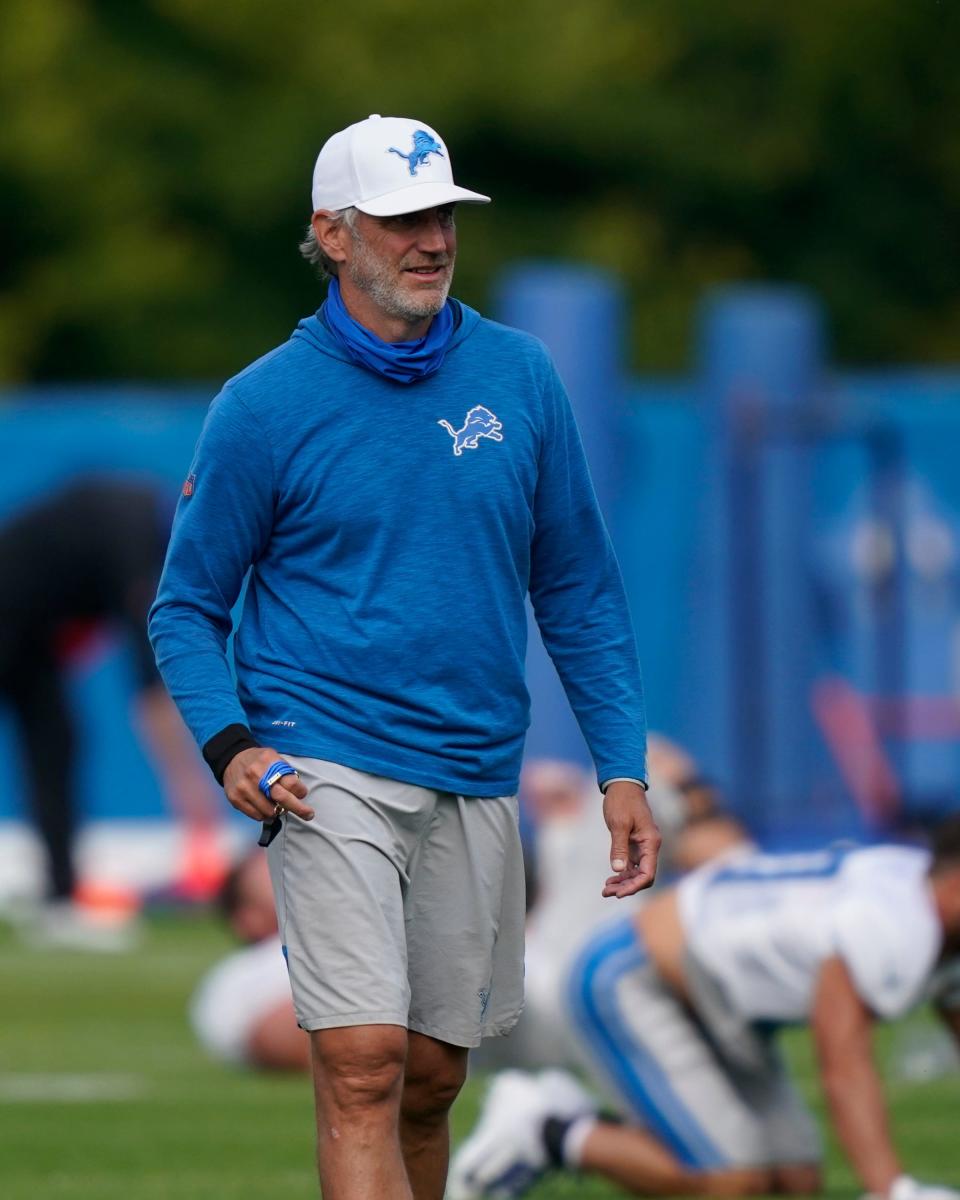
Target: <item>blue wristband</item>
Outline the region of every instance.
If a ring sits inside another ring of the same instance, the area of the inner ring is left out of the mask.
[[[272,799],[270,792],[273,785],[284,776],[292,774],[299,778],[299,774],[294,767],[281,758],[270,765],[259,780],[258,788],[268,801]]]

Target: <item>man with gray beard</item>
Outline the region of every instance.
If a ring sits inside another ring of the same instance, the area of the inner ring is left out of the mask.
[[[181,498],[150,629],[162,675],[233,807],[262,823],[297,1018],[310,1035],[316,1104],[319,1174],[325,1200],[441,1200],[448,1163],[448,1110],[463,1081],[468,1049],[513,1027],[522,1006],[524,896],[516,795],[529,703],[523,677],[527,593],[595,760],[611,847],[605,896],[629,896],[653,882],[659,838],[645,799],[645,732],[639,667],[622,582],[593,492],[567,396],[541,343],[497,324],[448,296],[456,253],[455,204],[489,200],[454,184],[448,148],[422,121],[373,116],[333,135],[316,159],[305,257],[331,276],[326,302],[285,343],[229,381],[210,409]],[[235,678],[226,654],[232,608],[250,574],[234,646]]]

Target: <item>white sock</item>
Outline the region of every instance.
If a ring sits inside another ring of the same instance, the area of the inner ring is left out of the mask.
[[[587,1114],[574,1120],[564,1134],[561,1150],[564,1165],[570,1168],[579,1168],[584,1144],[598,1122],[597,1117],[592,1114]]]

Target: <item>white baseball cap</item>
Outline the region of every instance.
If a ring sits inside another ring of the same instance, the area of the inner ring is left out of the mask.
[[[490,197],[457,186],[453,180],[451,160],[446,145],[435,131],[422,122],[407,118],[372,116],[330,136],[321,150],[314,167],[312,189],[313,210],[338,210],[352,206],[372,216],[394,216],[456,202],[469,203],[489,203]]]

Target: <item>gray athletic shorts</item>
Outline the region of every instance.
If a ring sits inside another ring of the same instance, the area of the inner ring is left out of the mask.
[[[370,1024],[395,1024],[457,1046],[474,1047],[485,1037],[508,1033],[522,1010],[524,882],[516,797],[473,798],[406,784],[319,759],[286,756],[306,785],[315,819],[307,823],[288,814],[267,853],[298,1022],[306,1030]]]
[[[657,973],[631,920],[604,928],[588,942],[569,973],[568,997],[573,1021],[588,1064],[613,1091],[627,1111],[660,1140],[684,1165],[701,1171],[732,1167],[811,1164],[821,1161],[821,1147],[815,1122],[793,1085],[773,1041],[756,1031],[740,1030],[736,1061],[727,1056],[704,1024],[682,1004]],[[756,1040],[748,1055],[742,1041],[749,1035]]]

